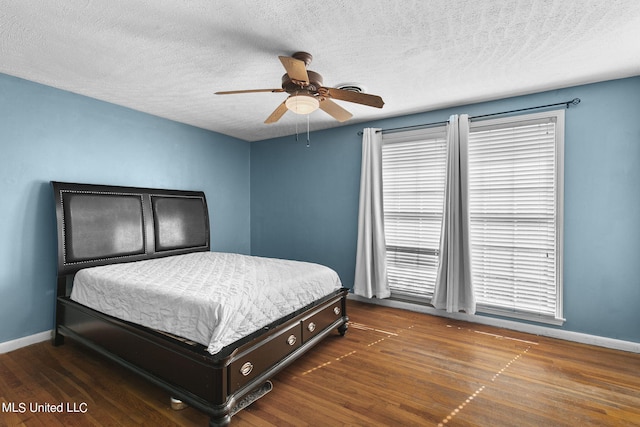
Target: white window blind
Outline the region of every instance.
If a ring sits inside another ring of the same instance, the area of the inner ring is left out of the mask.
[[[438,252],[442,220],[446,158],[445,127],[441,127],[384,134],[382,153],[384,217],[387,252],[387,270],[389,283],[392,294],[431,299],[437,272],[439,256]]]
[[[473,280],[479,311],[492,312],[535,320],[560,321],[562,317],[561,301],[562,209],[562,179],[564,110],[528,115],[524,121],[522,117],[501,119],[472,123],[469,140],[469,183]]]

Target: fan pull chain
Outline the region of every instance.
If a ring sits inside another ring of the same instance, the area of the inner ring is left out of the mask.
[[[310,147],[310,139],[309,122],[309,115],[305,116],[307,117],[307,148]]]
[[[299,138],[298,140],[298,118],[296,118],[295,123],[296,136],[295,137],[296,142],[298,142]]]

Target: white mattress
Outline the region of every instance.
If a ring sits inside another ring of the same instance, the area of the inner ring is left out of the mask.
[[[214,355],[227,345],[341,288],[341,282],[336,272],[327,267],[311,263],[249,256],[237,254],[209,252],[198,253],[83,269],[76,274],[70,299],[106,314],[151,328],[177,335],[207,346],[209,352]]]

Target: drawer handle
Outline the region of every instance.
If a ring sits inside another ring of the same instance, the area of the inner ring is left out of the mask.
[[[335,315],[340,315],[341,311],[340,307],[337,306],[333,308],[333,313],[334,311]]]
[[[244,376],[248,376],[252,371],[254,366],[253,365],[251,362],[245,362],[240,369],[241,374]]]
[[[296,336],[292,334],[292,335],[289,336],[287,340],[287,343],[291,346],[295,345],[295,344],[297,340]]]
[[[314,332],[314,331],[316,328],[316,324],[313,322],[312,322],[308,324],[307,328],[310,332]]]

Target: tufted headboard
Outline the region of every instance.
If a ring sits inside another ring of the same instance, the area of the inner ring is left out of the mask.
[[[52,182],[56,209],[58,246],[58,276],[67,275],[87,267],[202,251],[210,251],[210,236],[208,211],[204,192],[82,184],[59,182]]]

